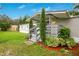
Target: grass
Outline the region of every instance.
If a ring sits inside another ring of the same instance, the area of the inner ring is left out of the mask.
[[[1,44],[5,43],[12,44],[22,44],[25,40],[26,42],[25,38],[28,36],[26,34],[17,32],[0,32],[0,42]]]
[[[57,51],[51,50],[52,51],[45,49],[47,48],[44,48],[40,46],[35,43],[32,45],[28,45],[23,42],[25,42],[29,39],[26,38],[28,38],[28,34],[17,32],[0,32],[0,55],[3,56],[58,56],[67,55],[68,56],[73,55],[72,52],[66,53],[68,50]],[[76,50],[74,54],[79,55],[79,50],[77,52]],[[78,52],[77,54],[75,53]],[[62,52],[63,51],[65,52]]]
[[[26,39],[28,35],[28,34],[17,32],[0,32],[0,55],[7,55],[11,56],[9,55],[18,56],[52,56],[53,55],[54,56],[58,53],[55,51],[50,51],[44,48],[43,48],[40,46],[36,44],[30,45],[25,45],[27,44],[23,43],[29,39]]]

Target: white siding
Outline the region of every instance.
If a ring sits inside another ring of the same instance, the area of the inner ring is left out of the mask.
[[[23,24],[19,26],[19,31],[23,33],[29,33],[29,24]]]
[[[79,43],[79,37],[72,37],[75,39],[76,43]]]

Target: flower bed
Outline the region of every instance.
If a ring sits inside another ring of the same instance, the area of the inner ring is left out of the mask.
[[[37,42],[37,44],[49,50],[60,50],[62,48],[64,48],[60,46],[58,47],[53,47],[44,45],[42,42]]]
[[[48,46],[45,45],[41,42],[37,42],[37,44],[49,50],[54,50],[58,51],[62,49],[63,48],[64,48],[68,50],[74,51],[79,50],[79,44],[78,44],[74,47],[71,49],[65,46],[60,46],[56,47]]]

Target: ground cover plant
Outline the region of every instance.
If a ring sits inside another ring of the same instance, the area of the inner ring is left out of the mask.
[[[74,39],[73,38],[69,38],[65,39],[56,37],[50,37],[46,39],[45,44],[48,46],[56,47],[61,46],[65,46],[71,49],[75,47],[76,45],[76,43]]]

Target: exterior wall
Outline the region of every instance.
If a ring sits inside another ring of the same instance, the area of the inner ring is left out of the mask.
[[[71,32],[71,37],[73,37],[78,44],[79,42],[79,18],[77,17],[78,18],[74,18],[62,20],[55,19],[53,20],[57,22],[57,24],[66,26],[66,27],[70,28]]]
[[[71,37],[74,37],[75,38],[75,41],[79,43],[79,17],[71,18],[71,19],[58,19],[52,16],[49,17],[48,15],[46,15],[48,18],[47,18],[47,21],[49,21],[47,25],[47,30],[46,30],[47,34],[50,34],[53,35],[54,33],[56,33],[55,35],[57,35],[59,28],[60,25],[64,25],[66,27],[70,28],[71,31]],[[54,26],[54,24],[51,24],[51,22],[55,22],[56,24],[55,24],[55,27],[53,27]],[[35,20],[37,19],[38,21],[39,17],[35,18]],[[38,37],[36,36],[36,38]],[[54,29],[55,28],[55,29]]]
[[[29,24],[23,24],[19,26],[19,32],[25,33],[29,33]]]
[[[69,25],[68,23],[70,30],[71,28],[71,35],[75,37],[79,37],[79,18],[72,18],[71,20],[70,18]]]
[[[56,36],[57,37],[58,36],[59,26],[56,24],[52,24],[51,27],[51,34],[52,36]]]
[[[48,16],[47,21],[46,19],[47,23],[47,27],[46,25],[47,31],[46,29],[46,34],[53,36],[56,36],[57,38],[58,34],[59,27],[56,23],[52,22],[52,20],[51,16]]]
[[[10,25],[12,26],[8,29],[11,31],[17,31],[18,27],[17,25]]]
[[[58,37],[56,36],[58,36],[59,26],[56,24],[52,23],[50,24],[49,24],[45,27],[47,28],[46,33],[49,35]]]
[[[46,34],[48,37],[50,34],[51,36],[58,36],[58,25],[54,23],[52,23],[52,20],[51,17],[49,17],[46,19],[47,25],[46,25]],[[29,40],[33,41],[33,42],[36,42],[36,41],[41,41],[41,38],[40,38],[40,31],[39,31],[38,23],[35,24],[33,23],[34,26],[33,26],[33,28],[30,28],[30,35],[31,35]],[[34,21],[33,21],[34,22]]]
[[[71,32],[71,36],[74,37],[79,37],[79,18],[73,18],[71,19],[59,20],[54,20],[58,23],[57,24],[66,26],[66,27],[70,28]]]

